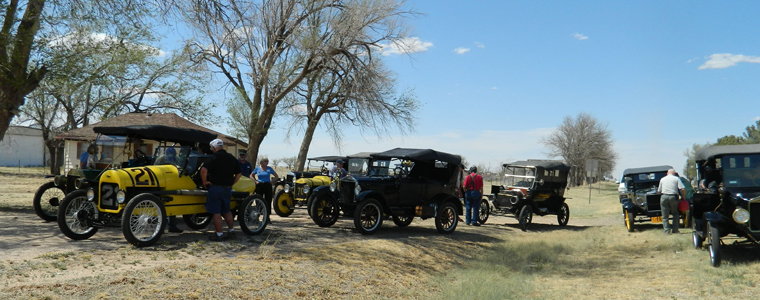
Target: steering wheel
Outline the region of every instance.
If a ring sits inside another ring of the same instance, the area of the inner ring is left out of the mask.
[[[394,174],[401,177],[406,177],[408,174],[408,170],[402,166],[401,165],[397,165],[394,169]]]
[[[322,165],[320,171],[321,174],[325,175],[329,174],[329,171],[325,165]]]
[[[145,153],[139,149],[134,151],[135,162],[139,165],[145,165],[148,163],[148,159]]]

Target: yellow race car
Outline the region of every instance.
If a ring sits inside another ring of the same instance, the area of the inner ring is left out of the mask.
[[[102,173],[98,182],[87,189],[76,190],[66,195],[59,205],[57,222],[63,234],[74,240],[88,239],[102,227],[121,226],[126,241],[139,247],[154,245],[159,240],[166,226],[168,216],[183,215],[187,224],[194,229],[203,228],[210,220],[205,209],[207,191],[200,186],[199,171],[204,161],[212,155],[197,154],[196,149],[202,148],[209,141],[217,137],[213,134],[198,130],[150,125],[138,125],[119,127],[94,127],[96,133],[114,136],[126,136],[130,142],[135,139],[160,141],[149,166],[107,170]],[[265,229],[269,216],[263,199],[254,193],[255,183],[248,178],[241,178],[233,187],[231,208],[237,216],[242,232],[252,235],[260,234]]]

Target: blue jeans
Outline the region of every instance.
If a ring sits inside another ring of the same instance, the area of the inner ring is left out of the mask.
[[[219,186],[211,185],[208,189],[206,205],[206,212],[213,214],[224,214],[230,211],[230,206],[232,191],[231,187],[223,187]]]
[[[466,220],[466,224],[473,224],[478,222],[479,218],[479,214],[481,199],[481,195],[479,191],[472,190],[465,192]]]

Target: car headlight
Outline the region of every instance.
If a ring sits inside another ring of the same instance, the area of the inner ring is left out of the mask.
[[[331,192],[335,192],[337,189],[337,183],[338,182],[334,181],[330,183],[330,190]]]
[[[737,208],[733,213],[733,218],[737,223],[744,224],[748,222],[750,216],[749,212],[745,209],[741,208]]]
[[[358,184],[357,184],[354,191],[357,196],[361,191],[362,190],[360,185]]]
[[[289,184],[285,184],[283,189],[285,193],[289,193],[291,188]]]
[[[310,191],[310,187],[309,185],[305,185],[303,189],[303,193],[306,194],[308,194]]]
[[[123,204],[125,202],[126,194],[124,190],[119,190],[116,194],[116,199],[119,204]]]
[[[86,195],[88,201],[93,201],[95,197],[95,193],[93,189],[91,188],[87,190]]]

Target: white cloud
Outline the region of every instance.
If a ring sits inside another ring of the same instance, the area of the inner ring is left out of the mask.
[[[490,89],[494,90],[497,90],[499,88],[495,86]]]
[[[389,44],[379,44],[382,55],[387,56],[393,54],[409,54],[427,51],[434,44],[430,42],[423,42],[417,37],[408,37],[393,42]]]
[[[721,53],[723,54],[714,54],[710,55],[708,60],[702,65],[698,68],[699,70],[708,69],[719,69],[731,67],[741,62],[754,63],[760,63],[760,56],[747,56],[739,54]]]
[[[461,55],[465,53],[470,51],[470,49],[468,48],[460,47],[455,49],[452,51],[458,54]]]
[[[575,33],[572,35],[575,39],[580,40],[584,40],[588,39],[588,37],[582,34],[578,33]]]
[[[485,48],[484,44],[477,42],[473,43],[477,46],[475,47],[481,48]]]
[[[753,118],[754,121],[760,121],[760,116]]]

